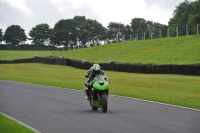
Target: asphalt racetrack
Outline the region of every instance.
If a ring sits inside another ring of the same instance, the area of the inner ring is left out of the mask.
[[[4,113],[18,120],[43,133],[200,133],[200,111],[161,104],[128,98],[113,96],[109,96],[108,101],[108,112],[103,114],[101,110],[95,111],[91,111],[88,101],[84,97],[83,91],[79,91],[66,89],[29,84],[5,81],[0,80],[0,112]]]

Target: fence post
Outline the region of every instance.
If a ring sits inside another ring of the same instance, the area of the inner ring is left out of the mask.
[[[199,24],[197,24],[197,34],[199,34]]]
[[[159,38],[161,38],[161,30],[159,28]]]
[[[188,37],[188,25],[186,25],[186,34]]]
[[[131,37],[131,33],[130,36],[130,41],[132,41]]]
[[[178,38],[178,27],[176,27],[177,36]]]
[[[145,36],[145,31],[144,34],[144,41],[146,39]]]
[[[167,28],[167,37],[169,37],[169,28]]]

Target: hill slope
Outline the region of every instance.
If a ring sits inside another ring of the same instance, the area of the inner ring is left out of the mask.
[[[195,64],[200,63],[200,35],[192,35],[194,36],[189,36],[175,37],[158,39],[146,40],[126,42],[109,44],[101,46],[79,49],[63,52],[56,53],[66,58],[81,60],[87,60],[90,62],[102,63],[106,63],[110,60],[116,60],[116,62],[131,63],[140,63],[147,64],[145,63],[158,64]]]

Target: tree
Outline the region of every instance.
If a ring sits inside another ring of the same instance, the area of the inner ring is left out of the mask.
[[[88,27],[88,23],[86,17],[84,16],[76,16],[72,19],[75,21],[76,25],[75,28],[76,26],[76,31],[75,35],[77,36],[77,39],[85,43],[87,40],[88,37],[89,39],[89,35],[87,34],[89,34],[86,29],[88,29],[85,27]]]
[[[155,27],[155,26],[153,21],[146,21],[146,27],[147,25],[146,33],[147,31],[146,35],[148,35],[146,37],[147,39],[152,38],[156,28]]]
[[[0,31],[0,42],[3,41],[3,33],[1,28]]]
[[[107,35],[109,40],[112,40],[117,41],[118,34],[119,30],[119,26],[118,23],[112,22],[110,22],[107,27]]]
[[[127,33],[128,35],[131,30],[130,28],[129,30],[129,26],[125,26],[124,24],[114,22],[110,22],[107,27],[107,31],[108,39],[110,40],[117,41],[117,42],[123,39],[124,39],[124,38]]]
[[[131,26],[130,25],[126,25],[124,31],[124,37],[127,37],[123,39],[127,40],[130,36],[131,37],[132,33]],[[130,39],[131,39],[132,38],[130,38]]]
[[[87,24],[85,28],[84,27],[85,32],[88,31],[87,33],[88,33],[86,37],[84,38],[82,38],[86,40],[88,37],[91,42],[92,40],[92,46],[94,45],[98,45],[99,41],[98,43],[98,40],[103,39],[105,39],[106,35],[106,28],[101,25],[103,24],[101,24],[95,20],[89,19],[87,19]]]
[[[73,38],[74,36],[74,42],[76,38],[77,39],[82,42],[83,46],[86,42],[91,42],[91,45],[98,45],[100,39],[105,39],[106,37],[106,28],[101,25],[103,24],[101,24],[95,20],[90,19],[86,19],[85,16],[76,16],[72,19],[75,21],[75,32]]]
[[[170,32],[170,36],[176,36],[176,29],[178,26],[179,30],[179,35],[185,35],[186,33],[186,26],[188,23],[189,17],[191,14],[192,9],[192,5],[191,2],[189,2],[186,0],[185,1],[179,4],[174,11],[173,16],[174,17],[170,19],[169,24]]]
[[[48,40],[54,36],[54,33],[53,28],[52,30],[48,24],[39,24],[38,25],[37,24],[35,28],[34,26],[31,31],[30,30],[29,35],[33,41],[33,44],[34,42],[36,46],[37,44],[37,48],[39,43],[40,46],[44,45],[44,43],[48,41]]]
[[[155,27],[153,34],[154,32],[154,38],[166,37],[167,35],[167,26],[162,24],[158,23],[155,22],[154,25],[154,29]]]
[[[55,32],[54,43],[56,43],[59,45],[63,45],[67,46],[69,45],[71,47],[76,44],[77,41],[81,41],[83,45],[84,44],[88,41],[92,42],[93,45],[94,43],[99,41],[97,40],[104,37],[106,33],[106,29],[98,22],[95,20],[90,19],[86,19],[85,16],[76,16],[72,19],[68,19],[64,20],[65,19],[60,20],[55,24],[54,28]]]
[[[131,26],[132,32],[136,39],[146,39],[153,38],[166,37],[167,33],[167,26],[156,22],[150,21],[146,21],[145,19],[141,18],[134,18],[133,20],[132,18]]]
[[[55,34],[55,35],[52,39],[55,44],[57,45],[61,45],[68,46],[68,45],[70,41],[71,40],[75,38],[73,37],[76,29],[75,28],[75,23],[73,19],[67,19],[65,20],[63,19],[59,21],[55,24],[54,28]]]
[[[136,35],[137,40],[138,39],[141,39],[144,35],[144,31],[145,33],[147,29],[146,20],[142,18],[134,18],[133,20],[132,18],[131,24],[131,28],[134,35]]]
[[[189,17],[189,24],[193,25],[200,24],[200,0],[198,0],[192,3],[192,13]]]
[[[13,45],[16,45],[24,41],[26,41],[27,37],[25,34],[24,28],[23,30],[20,26],[16,25],[12,25],[8,27],[5,32],[4,38],[7,44],[8,43],[9,43]]]

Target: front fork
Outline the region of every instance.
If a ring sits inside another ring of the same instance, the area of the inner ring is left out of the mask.
[[[104,93],[97,93],[98,100],[100,105],[102,106],[103,102],[102,104],[103,101],[103,99],[102,95],[106,94],[108,99],[108,90]]]

